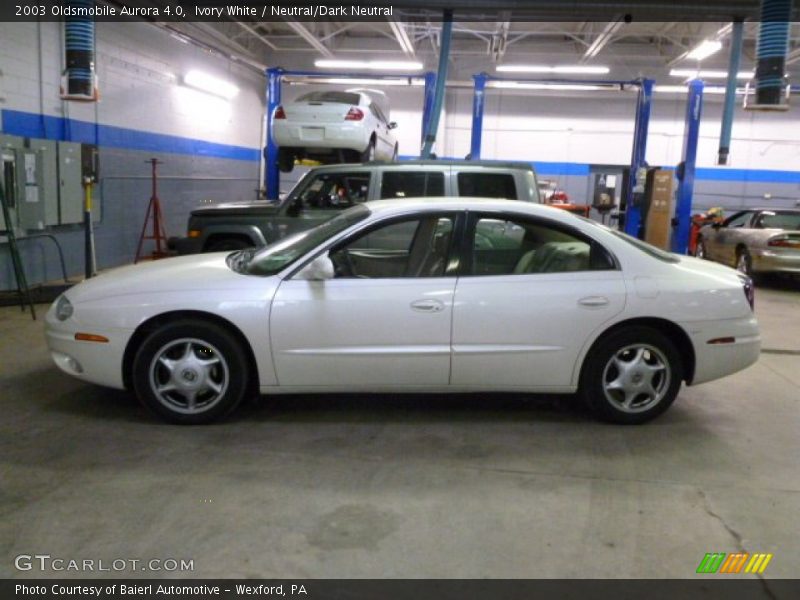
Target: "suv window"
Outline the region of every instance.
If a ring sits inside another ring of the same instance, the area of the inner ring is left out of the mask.
[[[444,174],[440,172],[393,171],[383,172],[380,197],[384,199],[394,198],[445,196],[444,181]]]
[[[458,174],[457,178],[458,184],[458,195],[462,197],[480,197],[514,199],[518,198],[516,187],[513,175],[500,173],[468,172],[463,172]]]
[[[309,178],[295,194],[289,200],[295,205],[299,200],[301,210],[332,210],[348,208],[364,202],[368,199],[370,178],[370,173],[368,171],[352,172],[320,173]]]
[[[582,236],[540,221],[533,221],[522,218],[502,219],[492,215],[478,218],[475,227],[472,246],[471,275],[495,275],[572,272],[615,269],[615,264],[609,253],[597,243]]]

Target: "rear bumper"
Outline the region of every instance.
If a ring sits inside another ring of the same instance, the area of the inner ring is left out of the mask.
[[[273,140],[278,146],[285,147],[303,148],[308,150],[339,149],[347,149],[362,152],[366,149],[369,142],[369,133],[362,126],[342,124],[329,124],[310,122],[304,123],[291,122],[293,123],[275,123],[273,127]]]
[[[694,385],[715,380],[747,368],[758,360],[761,347],[761,338],[759,328],[753,315],[739,319],[729,319],[696,323],[682,323],[682,327],[688,332],[695,350],[695,370],[693,379],[690,383]],[[734,338],[732,343],[708,343],[723,338]]]
[[[800,251],[789,249],[781,249],[777,250],[765,249],[760,250],[754,250],[751,255],[752,261],[752,268],[754,272],[779,272],[800,273]]]

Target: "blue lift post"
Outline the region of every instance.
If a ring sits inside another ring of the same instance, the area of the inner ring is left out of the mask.
[[[470,158],[476,160],[481,158],[481,149],[486,86],[488,81],[510,81],[549,84],[572,84],[618,86],[637,86],[639,89],[635,119],[634,136],[631,163],[631,174],[629,178],[628,205],[626,210],[625,231],[631,235],[639,236],[641,224],[641,213],[639,207],[634,205],[632,199],[638,170],[644,166],[653,89],[655,81],[651,79],[639,79],[626,81],[616,80],[587,80],[502,78],[483,73],[473,75],[473,97],[472,128],[470,150]]]
[[[305,71],[285,70],[279,67],[267,69],[266,104],[267,121],[266,128],[266,145],[263,150],[265,161],[265,171],[264,175],[267,200],[274,201],[278,199],[279,195],[280,175],[278,167],[278,146],[273,142],[272,131],[274,114],[281,102],[281,90],[282,80],[284,76],[326,79],[330,78],[343,79],[361,79],[410,80],[424,78],[424,98],[422,132],[422,137],[424,141],[431,117],[436,77],[434,73],[394,74],[354,73],[325,73],[313,71]]]
[[[675,211],[676,225],[672,238],[672,251],[679,254],[686,254],[688,245],[691,222],[691,211],[695,174],[700,122],[702,111],[704,84],[702,80],[695,79],[690,82],[688,88],[688,98],[685,122],[682,161],[683,167],[679,177],[676,212]]]

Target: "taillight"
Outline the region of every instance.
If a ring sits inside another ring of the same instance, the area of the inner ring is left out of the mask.
[[[754,310],[754,288],[753,281],[750,277],[743,279],[743,287],[744,293],[751,308],[751,310]]]
[[[785,248],[800,249],[800,238],[791,237],[787,235],[775,237],[769,240],[767,244],[770,247],[778,247]]]
[[[285,119],[287,118],[284,110],[282,106],[278,106],[274,114],[274,119]]]
[[[364,115],[363,111],[355,107],[351,107],[346,115],[344,120],[349,121],[359,121],[363,119]]]

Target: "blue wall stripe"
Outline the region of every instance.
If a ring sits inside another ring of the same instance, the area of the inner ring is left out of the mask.
[[[201,140],[99,124],[78,120],[5,109],[2,109],[2,129],[3,133],[17,136],[86,143],[132,150],[184,154],[247,161],[258,161],[260,157],[260,149],[215,143]]]
[[[2,133],[26,137],[95,144],[132,150],[184,154],[247,161],[257,161],[261,158],[259,149],[208,142],[201,140],[148,132],[27,112],[2,109]],[[696,168],[696,181],[725,181],[771,183],[800,184],[800,171],[714,168]],[[552,176],[589,176],[591,165],[586,163],[531,161],[538,174]],[[402,155],[403,159],[416,157]]]

